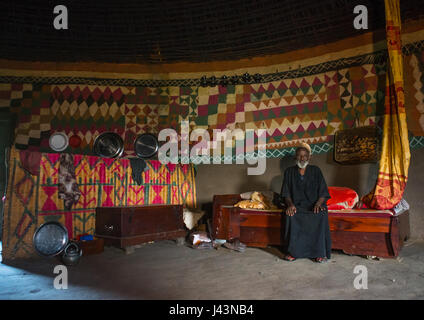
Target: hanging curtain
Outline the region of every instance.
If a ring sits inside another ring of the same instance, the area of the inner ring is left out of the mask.
[[[391,209],[402,199],[403,193],[407,182],[410,159],[410,153],[404,99],[403,74],[403,66],[401,46],[401,26],[399,0],[385,0],[386,26],[386,35],[389,58],[386,79],[385,108],[383,130],[382,150],[379,167],[379,172],[376,184],[373,190],[362,199],[364,204],[371,208],[380,209]]]

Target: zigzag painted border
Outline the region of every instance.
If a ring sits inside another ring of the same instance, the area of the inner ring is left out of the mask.
[[[63,84],[78,84],[91,85],[114,86],[134,86],[147,87],[188,86],[200,86],[200,79],[182,79],[160,80],[115,79],[107,79],[88,77],[37,77],[27,76],[23,77],[13,76],[0,76],[0,83],[30,83]],[[387,50],[386,49],[367,54],[325,62],[320,64],[287,71],[268,74],[263,75],[262,83],[280,80],[301,77],[325,72],[345,68],[367,64],[380,64],[384,65],[387,58]],[[413,53],[424,49],[424,40],[407,44],[402,47],[402,54],[409,55]]]
[[[410,146],[411,149],[416,149],[423,148],[424,146],[424,136],[414,136],[409,138]]]
[[[258,156],[258,152],[235,155],[235,151],[234,149],[231,157],[227,156],[215,157],[211,156],[209,159],[211,164],[215,162],[218,163],[236,163],[237,160],[243,160],[255,158]],[[296,147],[287,147],[289,148],[266,150],[266,153],[259,151],[259,157],[274,158],[279,158],[294,155]],[[328,142],[324,142],[311,145],[312,154],[321,154],[330,152],[333,148],[333,144]],[[417,136],[415,137],[410,137],[410,149],[417,149],[424,148],[424,136]],[[186,156],[178,158],[178,163],[186,163],[191,162],[195,164],[200,164],[202,160],[201,156],[197,156],[192,159]],[[165,158],[165,161],[170,161],[171,163],[172,158]]]
[[[234,149],[231,156],[227,156],[223,155],[220,157],[209,156],[210,163],[223,163],[227,162],[230,163],[234,163],[238,160],[243,160],[256,158],[259,154],[259,157],[273,158],[277,158],[284,157],[288,155],[293,155],[295,151],[296,147],[287,147],[289,148],[266,150],[265,152],[261,151],[257,152],[242,154],[236,154]],[[313,154],[317,154],[326,153],[333,149],[332,143],[324,142],[311,145],[312,151]],[[178,156],[178,163],[186,163],[191,162],[195,164],[200,164],[202,159],[201,156],[196,156],[191,159],[187,156]],[[168,157],[164,157],[164,161],[171,161],[172,159]]]

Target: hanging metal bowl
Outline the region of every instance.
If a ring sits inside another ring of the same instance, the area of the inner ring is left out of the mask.
[[[112,132],[105,132],[96,137],[93,146],[93,152],[97,155],[101,157],[110,158],[118,158],[123,154],[124,150],[124,144],[123,140],[119,134]]]
[[[159,143],[157,138],[154,134],[145,133],[140,135],[139,135],[135,141],[134,145],[134,149],[137,156],[143,159],[147,159],[153,156],[158,152],[159,148]]]
[[[57,222],[46,222],[38,227],[35,232],[33,238],[33,245],[35,249],[40,255],[48,257],[55,256],[61,253],[67,245],[68,241],[68,232],[66,228],[61,224]]]

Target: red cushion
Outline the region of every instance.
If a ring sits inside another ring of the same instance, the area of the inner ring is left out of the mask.
[[[358,201],[359,197],[357,193],[352,189],[345,187],[328,187],[329,192],[331,197],[327,202],[328,209],[331,210],[349,209],[353,208]]]
[[[346,209],[346,207],[342,205],[336,204],[329,204],[331,205],[326,205],[328,206],[328,210],[342,210]]]

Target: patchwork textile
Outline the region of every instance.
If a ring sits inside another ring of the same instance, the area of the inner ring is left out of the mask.
[[[373,191],[364,197],[363,201],[369,208],[378,209],[392,209],[402,198],[403,194],[408,178],[408,172],[410,160],[410,152],[408,136],[408,131],[406,118],[403,82],[403,63],[401,47],[401,38],[400,36],[401,28],[399,0],[385,0],[387,45],[389,54],[389,67],[386,76],[386,90],[382,148],[377,181]]]
[[[193,166],[189,164],[185,165],[163,164],[154,160],[146,160],[147,170],[142,173],[142,184],[138,185],[133,179],[129,159],[109,159],[92,156],[80,155],[73,155],[73,164],[75,168],[75,176],[81,195],[71,209],[66,209],[63,200],[59,199],[59,187],[60,153],[42,153],[39,176],[33,176],[23,169],[19,156],[19,151],[13,147],[11,151],[9,182],[4,211],[3,238],[3,259],[10,259],[29,256],[35,254],[32,245],[32,238],[36,228],[43,223],[49,221],[57,221],[66,226],[70,239],[82,234],[94,234],[95,228],[95,207],[124,206],[151,204],[183,204],[188,208],[196,209],[196,189]]]
[[[71,151],[80,154],[91,154],[92,145],[96,136],[103,132],[110,131],[117,133],[124,139],[125,121],[125,97],[132,91],[119,87],[85,86],[73,85],[60,85],[51,87],[51,128],[52,132],[64,132],[69,138],[74,135],[80,137],[82,141],[79,147]],[[46,152],[52,152],[47,148],[42,149]]]
[[[179,135],[181,122],[187,119],[191,133],[196,129],[206,129],[212,138],[214,130],[228,129],[233,135],[238,129],[255,131],[255,153],[268,158],[283,157],[294,153],[295,147],[301,141],[311,145],[312,153],[327,153],[333,149],[333,137],[336,131],[357,126],[376,125],[382,130],[385,105],[387,62],[387,52],[383,49],[362,52],[356,48],[349,51],[352,56],[345,56],[341,51],[331,59],[308,60],[308,65],[302,61],[290,61],[290,68],[270,73],[270,65],[264,69],[262,83],[230,84],[226,86],[204,87],[200,85],[201,73],[193,74],[191,78],[174,76],[160,80],[142,77],[138,79],[111,76],[107,79],[93,77],[88,73],[78,76],[64,76],[59,73],[22,76],[19,70],[0,76],[0,109],[7,108],[18,115],[15,144],[17,148],[52,153],[48,141],[50,134],[60,131],[71,137],[82,139],[80,143],[70,145],[66,151],[76,154],[93,155],[92,146],[95,138],[102,132],[111,131],[120,135],[124,142],[124,158],[134,157],[134,140],[142,133],[158,134],[162,129],[174,129]],[[423,81],[424,59],[424,40],[408,41],[402,48],[405,72],[404,83],[406,120],[409,128],[411,149],[424,147],[424,85]],[[231,155],[223,155],[222,143],[220,160],[235,163],[237,159],[246,159],[249,155],[237,153],[234,143]],[[260,128],[266,130],[266,150],[259,149],[257,135]],[[212,152],[208,152],[212,160],[216,160]],[[190,141],[191,147],[197,142]]]
[[[71,146],[65,151],[77,154],[93,155],[92,148],[95,137],[103,132],[111,131],[120,135],[124,142],[124,157],[134,157],[134,140],[142,133],[158,134],[160,130],[170,128],[181,134],[181,122],[187,119],[191,133],[195,129],[206,129],[212,139],[214,130],[229,130],[232,134],[238,129],[255,131],[255,150],[259,149],[257,135],[259,128],[266,131],[266,157],[281,157],[294,152],[294,146],[300,142],[305,142],[311,145],[313,153],[324,153],[332,150],[332,138],[336,131],[357,126],[375,125],[382,128],[385,105],[385,89],[387,65],[378,52],[358,64],[355,57],[349,58],[350,64],[337,61],[286,72],[280,78],[268,82],[209,87],[194,85],[178,85],[178,81],[161,81],[170,85],[164,86],[158,82],[158,87],[130,85],[117,86],[116,81],[104,79],[97,85],[92,80],[76,79],[79,84],[67,83],[65,78],[49,79],[57,84],[23,83],[0,83],[0,108],[8,108],[19,116],[15,144],[17,148],[51,152],[47,139],[53,132],[64,132],[68,137],[77,136],[82,140],[77,146]],[[404,90],[407,104],[406,117],[409,128],[414,137],[424,136],[424,85],[422,79],[424,67],[424,55],[421,47],[403,57],[406,70]],[[234,143],[231,158],[235,163],[236,154]],[[414,145],[420,147],[422,139],[415,139]],[[311,74],[304,74],[306,69],[311,70]]]
[[[15,146],[20,149],[25,149],[29,148],[33,150],[39,151],[40,146],[48,146],[48,142],[51,126],[51,119],[50,100],[51,94],[49,85],[25,83],[14,83],[12,84],[0,84],[0,108],[8,108],[13,112],[17,114],[18,126],[15,132]]]
[[[209,87],[172,87],[162,88],[65,85],[43,86],[36,91],[31,91],[32,84],[12,85],[14,89],[25,88],[24,95],[29,98],[12,100],[11,109],[19,114],[18,136],[16,143],[20,148],[31,145],[36,145],[44,152],[51,152],[46,139],[41,143],[42,133],[64,132],[69,138],[74,135],[81,138],[81,144],[70,151],[79,154],[92,154],[92,145],[96,136],[105,131],[111,131],[120,134],[125,144],[125,156],[134,155],[134,140],[141,133],[158,133],[161,129],[170,128],[180,134],[180,125],[182,120],[189,120],[190,130],[198,128],[207,129],[211,134],[214,129],[235,131],[235,129],[252,130],[265,129],[267,133],[266,141],[268,150],[279,150],[292,147],[302,140],[313,145],[327,143],[336,130],[350,128],[354,125],[371,125],[378,121],[378,105],[383,106],[384,96],[381,83],[385,74],[385,65],[367,64],[349,68],[296,78],[280,80],[266,83]],[[16,98],[21,95],[13,93]],[[47,98],[40,101],[40,97]],[[33,127],[38,122],[37,128]]]

